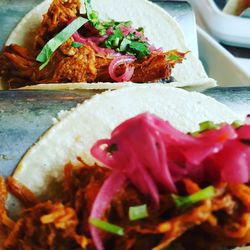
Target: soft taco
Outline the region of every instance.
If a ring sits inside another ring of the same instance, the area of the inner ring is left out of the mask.
[[[221,249],[250,244],[249,232],[250,228],[248,221],[250,214],[249,193],[249,163],[250,155],[249,142],[250,126],[233,123],[238,117],[229,109],[213,99],[198,93],[162,86],[140,86],[106,92],[96,96],[66,113],[61,118],[27,153],[20,162],[13,176],[8,178],[7,183],[8,190],[21,201],[25,209],[16,223],[9,216],[3,205],[7,198],[7,190],[4,180],[0,179],[1,198],[0,203],[0,238],[4,249],[156,249]],[[18,208],[16,201],[9,197],[7,204],[10,213]],[[56,182],[60,188],[54,189]]]
[[[104,3],[100,0],[86,1],[72,0],[67,1],[61,0],[46,0],[29,13],[28,13],[12,33],[9,38],[1,56],[0,73],[8,88],[19,88],[29,85],[33,88],[119,88],[129,84],[120,84],[120,82],[135,82],[139,83],[165,81],[175,86],[194,86],[204,89],[215,85],[215,81],[207,76],[200,61],[186,46],[184,36],[179,26],[174,19],[158,6],[148,1],[143,0],[115,1],[108,0]]]

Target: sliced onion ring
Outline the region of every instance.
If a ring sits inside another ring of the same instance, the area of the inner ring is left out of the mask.
[[[121,56],[112,60],[112,61],[109,66],[109,74],[112,79],[117,82],[121,82],[128,81],[132,78],[134,71],[134,67],[130,67],[132,66],[128,65],[136,60],[136,58],[132,56]],[[116,70],[118,66],[123,65],[121,64],[125,64],[125,71],[122,75],[118,76],[116,76]]]

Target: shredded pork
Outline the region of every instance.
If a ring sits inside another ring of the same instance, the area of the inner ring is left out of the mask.
[[[138,191],[135,187],[128,183],[125,189],[119,191],[113,199],[103,219],[124,228],[125,235],[121,237],[103,231],[102,237],[106,249],[123,250],[142,249],[148,249],[161,250],[173,244],[178,250],[185,249],[220,250],[226,247],[242,246],[250,243],[250,187],[245,185],[218,183],[215,187],[216,192],[213,197],[200,202],[183,211],[176,208],[170,193],[162,191],[159,208],[151,207],[149,200]],[[66,164],[64,171],[64,196],[60,199],[56,197],[48,201],[38,201],[29,189],[12,178],[8,178],[6,185],[2,177],[0,181],[0,239],[3,250],[8,249],[95,249],[90,234],[88,221],[91,208],[98,191],[106,178],[110,175],[110,170],[96,166],[90,167],[85,165],[75,170],[71,164]],[[23,203],[25,207],[21,216],[17,221],[13,221],[8,215],[4,205],[7,197],[7,189]],[[149,217],[142,220],[129,221],[128,216],[129,207],[148,203]],[[180,189],[184,196],[200,191],[200,187],[188,178],[180,182]]]

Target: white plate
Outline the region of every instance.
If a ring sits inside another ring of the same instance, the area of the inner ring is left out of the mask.
[[[228,86],[228,87],[233,86],[250,86],[250,65],[248,70],[241,64],[247,62],[243,61],[239,61],[231,54],[225,49],[214,39],[210,35],[200,28],[198,26],[198,33],[199,56],[209,76],[210,77],[215,79],[218,81],[218,85],[223,87]],[[249,63],[250,60],[245,59]]]
[[[224,12],[219,9],[213,0],[189,0],[195,10],[200,16],[206,28],[216,39],[224,44],[241,47],[250,48],[250,28],[249,30],[250,23],[250,19],[232,15]],[[233,1],[239,4],[239,0]]]

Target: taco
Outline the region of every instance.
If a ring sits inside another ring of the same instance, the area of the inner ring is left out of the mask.
[[[79,0],[64,1],[60,0],[46,0],[26,15],[10,36],[1,56],[0,73],[5,83],[9,83],[7,88],[19,88],[29,85],[33,88],[99,88],[115,88],[124,87],[119,82],[135,82],[140,83],[161,81],[170,82],[175,86],[200,86],[204,89],[215,85],[215,81],[207,77],[200,61],[190,52],[185,43],[184,36],[175,20],[159,7],[152,3],[144,0],[114,1],[109,0],[104,2],[99,0],[91,1],[85,0],[82,5]],[[106,84],[106,82],[113,82],[113,84]],[[82,83],[74,85],[75,82]]]
[[[3,243],[3,249],[153,249],[223,249],[227,247],[242,246],[250,243],[249,234],[250,227],[248,222],[250,209],[249,198],[250,188],[248,184],[249,178],[249,125],[240,125],[232,122],[239,117],[230,110],[213,99],[198,93],[162,86],[140,86],[106,92],[96,96],[66,113],[62,117],[28,152],[20,162],[13,176],[8,178],[7,183],[8,190],[20,200],[25,208],[24,212],[16,222],[9,217],[4,206],[7,196],[7,190],[4,181],[0,179],[1,198],[0,203],[0,238]],[[8,210],[14,210],[12,197],[7,200]],[[52,190],[55,186],[50,185],[54,182],[62,182],[60,188]]]

